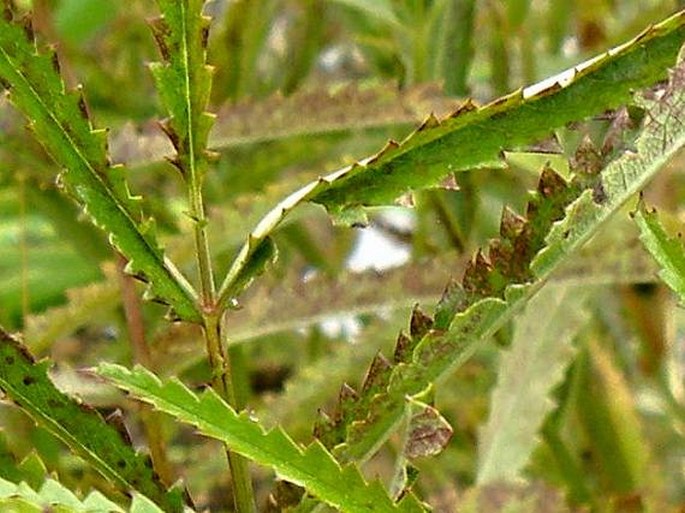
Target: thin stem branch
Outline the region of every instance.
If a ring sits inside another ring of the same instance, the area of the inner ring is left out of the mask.
[[[121,294],[127,329],[133,353],[134,362],[139,363],[149,369],[154,370],[153,363],[145,336],[145,331],[140,300],[135,288],[135,284],[133,278],[124,272],[128,260],[122,255],[117,253],[117,268],[121,289]],[[170,486],[175,480],[174,471],[167,457],[165,442],[158,428],[161,416],[146,406],[141,406],[140,417],[148,444],[154,468],[165,485]]]

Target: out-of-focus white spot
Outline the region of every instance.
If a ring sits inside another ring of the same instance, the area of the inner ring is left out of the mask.
[[[360,231],[356,244],[347,262],[347,268],[355,272],[360,272],[365,270],[374,269],[380,271],[405,264],[410,258],[410,252],[409,248],[394,241],[385,236],[377,228],[371,227]]]

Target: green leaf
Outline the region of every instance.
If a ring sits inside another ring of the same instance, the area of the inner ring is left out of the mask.
[[[57,389],[48,376],[48,361],[36,362],[17,339],[0,330],[0,388],[39,424],[63,441],[74,452],[86,460],[114,485],[125,491],[133,490],[141,492],[169,511],[179,511],[182,507],[182,500],[178,489],[168,492],[155,476],[144,455],[136,453],[130,444],[114,426],[107,424],[95,410],[69,397]]]
[[[407,191],[433,186],[450,173],[491,165],[499,161],[501,149],[510,149],[545,137],[554,129],[626,103],[632,91],[645,87],[664,77],[666,69],[674,62],[678,51],[685,40],[685,10],[657,25],[649,28],[632,40],[560,74],[496,100],[480,109],[469,102],[440,122],[432,115],[411,135],[401,143],[390,142],[380,153],[325,177],[320,188],[312,192],[306,199],[324,205],[334,217],[346,223],[351,220],[362,221],[361,207],[390,204]]]
[[[178,420],[195,426],[202,434],[223,441],[234,451],[260,464],[273,468],[280,477],[303,487],[320,499],[342,510],[351,512],[394,511],[420,512],[424,509],[415,499],[407,497],[396,505],[378,482],[367,484],[356,467],[349,465],[341,467],[317,440],[306,448],[300,448],[280,427],[266,432],[262,426],[245,413],[239,415],[210,388],[197,396],[177,379],[162,382],[150,372],[139,366],[132,371],[118,365],[103,363],[98,367],[97,372],[134,396],[173,416]]]
[[[434,320],[415,313],[412,319],[410,336],[401,335],[396,346],[393,365],[387,365],[378,373],[375,360],[359,395],[347,394],[335,421],[318,425],[317,431],[327,447],[336,447],[337,454],[343,461],[364,460],[373,454],[399,423],[404,413],[405,397],[418,394],[463,363],[522,307],[561,264],[593,236],[610,217],[616,214],[627,200],[641,189],[685,144],[685,61],[681,58],[672,72],[670,82],[647,110],[644,123],[633,149],[626,150],[597,175],[595,171],[578,168],[570,184],[548,167],[542,173],[536,194],[527,207],[528,220],[504,210],[500,230],[501,238],[490,243],[488,251],[478,253],[466,270],[461,284],[448,290],[436,312]]]
[[[202,15],[204,0],[158,0],[162,15],[151,22],[151,27],[164,61],[150,64],[160,98],[171,116],[162,125],[179,155],[173,162],[193,186],[201,187],[202,180],[207,164],[207,139],[215,117],[205,111],[210,97],[212,68],[206,64],[206,44],[210,19]]]
[[[142,219],[136,199],[131,197],[124,180],[122,166],[112,167],[108,160],[106,131],[93,129],[87,115],[85,103],[80,91],[67,92],[57,70],[58,66],[54,52],[40,53],[33,42],[27,39],[24,28],[11,21],[11,13],[7,10],[0,22],[0,82],[10,93],[10,100],[26,117],[37,138],[63,170],[59,178],[60,183],[83,207],[94,223],[109,234],[111,243],[130,260],[127,270],[145,279],[150,285],[149,294],[171,305],[180,318],[190,321],[199,321],[195,293],[180,272],[165,258],[154,237],[152,222]]]
[[[0,478],[0,504],[3,504],[3,511],[51,511],[85,513],[124,513],[124,509],[109,500],[97,491],[91,492],[83,501],[57,481],[48,478],[36,491],[24,483],[15,484]],[[9,504],[19,509],[10,509]],[[11,503],[19,498],[21,502]],[[163,511],[156,508],[155,512]]]
[[[158,0],[162,15],[150,23],[164,62],[151,63],[150,67],[161,99],[171,116],[160,124],[178,153],[171,162],[179,169],[187,184],[189,209],[188,214],[193,223],[199,274],[202,285],[203,302],[214,301],[214,281],[206,230],[208,222],[205,214],[202,187],[210,153],[207,149],[207,139],[215,117],[205,111],[211,92],[212,68],[206,64],[206,49],[209,30],[209,18],[202,15],[204,0]]]
[[[644,245],[661,267],[659,275],[664,281],[678,296],[681,303],[685,303],[685,250],[679,233],[678,238],[669,236],[663,227],[656,210],[648,211],[642,202],[634,215],[634,219],[640,229],[641,234],[640,238]]]
[[[566,367],[570,364],[575,352],[572,345],[573,338],[588,320],[588,312],[583,308],[589,292],[585,289],[553,284],[548,284],[527,304],[526,309],[517,323],[511,348],[503,354],[499,365],[497,385],[491,396],[491,405],[488,421],[481,434],[479,447],[478,484],[494,483],[500,481],[516,482],[538,441],[537,435],[547,414],[553,409],[554,404],[550,397],[552,390],[562,380]]]
[[[289,213],[302,203],[310,201],[322,204],[338,222],[348,225],[367,224],[365,207],[390,204],[406,192],[438,185],[440,180],[452,173],[480,167],[501,165],[500,150],[532,142],[546,136],[555,128],[628,102],[632,90],[650,85],[664,76],[667,68],[672,65],[680,47],[685,41],[685,10],[657,25],[649,28],[633,40],[547,80],[499,99],[482,108],[477,108],[470,100],[441,122],[432,115],[402,143],[391,141],[377,154],[322,177],[296,191],[283,200],[262,219],[252,231],[231,266],[219,290],[219,304],[225,304],[234,297],[233,283],[249,261],[261,241],[268,237]]]

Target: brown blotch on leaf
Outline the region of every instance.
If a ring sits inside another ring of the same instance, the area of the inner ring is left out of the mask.
[[[571,167],[573,171],[579,174],[596,175],[603,169],[603,158],[599,149],[597,148],[589,137],[585,136],[579,144],[571,161]]]
[[[505,239],[514,240],[521,232],[526,222],[525,218],[519,215],[507,206],[504,206],[502,212],[499,232],[501,237]]]
[[[453,430],[449,424],[440,414],[436,409],[430,406],[426,406],[421,412],[411,418],[410,430],[405,448],[405,454],[408,458],[413,459],[419,457],[438,455],[448,444],[453,434]]]
[[[593,187],[592,196],[594,202],[601,205],[606,202],[608,198],[605,190],[601,181],[598,181],[596,185]]]
[[[558,194],[567,189],[567,184],[563,177],[558,174],[552,167],[547,165],[543,168],[538,185],[538,191],[545,199]]]

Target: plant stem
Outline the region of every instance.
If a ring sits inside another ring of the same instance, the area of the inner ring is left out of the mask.
[[[244,405],[238,392],[240,388],[235,382],[234,375],[230,367],[231,363],[224,350],[221,340],[221,333],[220,316],[215,314],[206,314],[205,319],[205,337],[212,374],[212,385],[215,391],[227,401],[234,409],[240,410]],[[256,512],[256,508],[247,460],[241,456],[231,451],[226,447],[226,453],[231,472],[234,497],[235,511],[242,513],[251,513]]]
[[[133,353],[133,360],[151,370],[154,370],[153,362],[145,338],[145,332],[140,301],[136,291],[133,278],[124,272],[127,262],[126,258],[120,254],[117,254],[117,268],[121,289],[121,295],[129,338]],[[156,412],[152,411],[146,406],[141,406],[140,417],[148,444],[154,468],[165,485],[170,486],[174,481],[174,472],[167,457],[165,444],[162,436],[158,428],[160,417]]]

